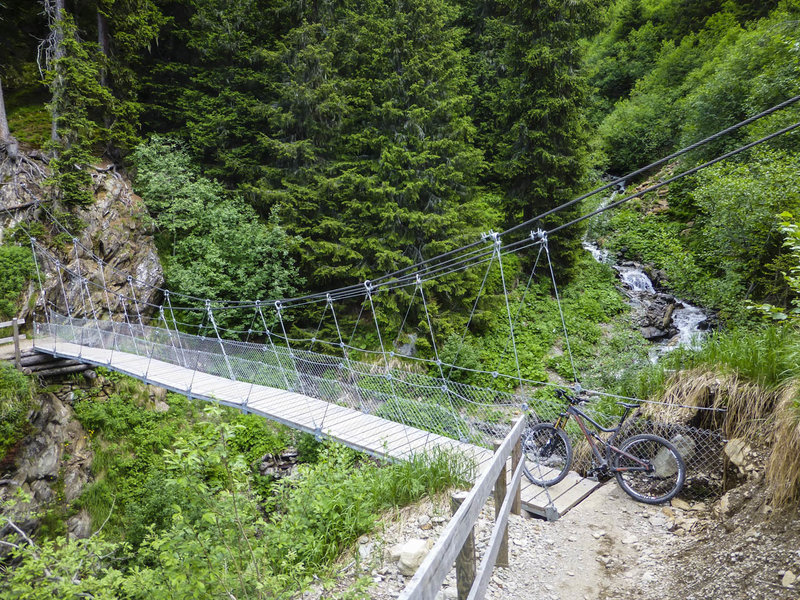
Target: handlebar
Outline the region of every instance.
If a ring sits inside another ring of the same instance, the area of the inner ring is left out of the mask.
[[[568,404],[576,405],[585,403],[589,402],[587,398],[583,398],[570,395],[564,390],[556,387],[555,391],[556,395],[559,399],[566,400],[570,403]]]

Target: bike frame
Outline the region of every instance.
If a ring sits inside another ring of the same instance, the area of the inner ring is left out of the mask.
[[[615,427],[606,428],[571,403],[567,407],[565,412],[560,414],[555,424],[556,428],[563,429],[571,416],[577,423],[583,434],[589,443],[593,454],[602,469],[608,469],[612,472],[624,472],[637,471],[648,472],[653,468],[647,463],[615,446],[614,443],[621,427],[629,412],[627,409]],[[611,461],[612,453],[623,456],[637,463],[640,466],[622,467],[611,467]],[[594,431],[589,429],[584,421],[584,419],[599,431],[612,434],[608,440],[604,440]],[[604,446],[606,451],[606,456],[602,457],[595,440]]]

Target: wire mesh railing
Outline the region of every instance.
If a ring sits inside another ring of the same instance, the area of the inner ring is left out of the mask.
[[[514,418],[525,412],[530,423],[553,421],[563,409],[562,403],[546,396],[541,397],[527,389],[520,393],[481,387],[437,377],[398,361],[388,363],[357,360],[347,354],[335,355],[281,345],[271,338],[256,343],[192,335],[150,325],[67,317],[51,312],[48,323],[36,323],[36,337],[42,345],[47,337],[55,344],[66,342],[107,351],[111,363],[114,351],[131,354],[190,370],[246,383],[289,391],[475,445],[491,448],[493,441],[507,434]],[[644,432],[655,433],[673,441],[685,457],[688,469],[687,490],[695,496],[718,495],[722,490],[722,448],[725,441],[720,433],[675,423],[659,423],[634,416],[623,425],[622,437]],[[576,469],[585,472],[591,468],[591,452],[581,450],[580,431],[567,429],[576,445]],[[586,410],[605,427],[615,424],[619,416],[595,404],[587,404]]]

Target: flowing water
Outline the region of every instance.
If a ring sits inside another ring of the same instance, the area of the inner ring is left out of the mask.
[[[709,316],[707,312],[680,299],[674,298],[675,307],[671,315],[669,326],[677,330],[676,334],[665,339],[655,342],[649,356],[655,362],[662,355],[678,347],[696,348],[707,332],[700,326]],[[597,261],[609,265],[619,273],[620,280],[625,284],[629,302],[635,310],[642,310],[654,300],[667,299],[673,303],[672,297],[656,291],[650,278],[640,267],[632,263],[616,264],[608,251],[600,248],[595,243],[584,240],[583,246]]]

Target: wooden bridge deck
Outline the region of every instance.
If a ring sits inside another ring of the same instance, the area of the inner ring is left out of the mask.
[[[47,338],[33,340],[36,351],[108,368],[134,377],[148,383],[199,399],[216,402],[247,411],[311,434],[320,434],[355,449],[383,459],[403,460],[418,452],[435,448],[455,450],[473,459],[478,467],[478,476],[490,464],[493,454],[490,450],[296,393],[261,385],[235,381],[161,361],[123,352],[85,346]],[[524,479],[521,492],[523,507],[530,512],[552,519],[557,518],[592,492],[598,484],[572,473],[563,481],[545,490]]]

